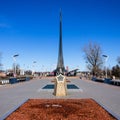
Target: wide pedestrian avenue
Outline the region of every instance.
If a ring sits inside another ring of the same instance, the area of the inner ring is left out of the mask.
[[[2,115],[3,116],[16,106],[18,105],[27,99],[35,99],[33,98],[42,99],[76,99],[87,98],[91,98],[95,100],[114,113],[119,116],[120,116],[120,87],[103,83],[96,82],[89,80],[82,80],[78,77],[70,78],[67,79],[71,81],[66,84],[73,84],[80,88],[78,89],[67,89],[67,96],[61,97],[57,97],[53,95],[53,93],[54,89],[41,89],[47,85],[52,84],[54,84],[53,79],[55,78],[51,77],[47,77],[49,78],[36,79],[38,78],[25,82],[24,82],[13,84],[0,85],[0,119],[2,119]]]

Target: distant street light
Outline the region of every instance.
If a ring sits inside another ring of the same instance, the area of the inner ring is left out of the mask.
[[[38,62],[34,61],[33,62],[33,68],[32,75],[34,75],[35,69],[34,71],[35,67],[34,69],[36,63]]]
[[[16,54],[14,55],[13,56],[14,64],[15,68],[14,73],[14,77],[16,77],[16,57],[20,56],[18,55],[20,54]]]
[[[0,71],[2,71],[3,67],[2,69],[3,65],[3,64],[0,63]]]
[[[105,74],[106,72],[105,76],[107,79],[107,64],[106,64],[108,60],[109,56],[105,55],[101,55],[105,58]]]

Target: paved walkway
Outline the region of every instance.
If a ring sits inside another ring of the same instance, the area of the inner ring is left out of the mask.
[[[67,90],[67,96],[63,97],[57,97],[53,95],[53,88],[52,90],[48,89],[41,89],[48,84],[55,84],[52,82],[53,78],[43,78],[39,80],[38,79],[20,83],[9,85],[11,84],[5,85],[1,85],[0,88],[0,117],[2,116],[16,106],[26,99],[30,98],[49,99],[58,99],[60,98],[65,99],[69,99],[74,98],[72,99],[87,98],[92,98],[103,104],[103,105],[111,110],[115,113],[120,116],[120,86],[116,86],[110,85],[104,83],[100,83],[87,80],[81,80],[78,78],[70,78],[68,79],[72,82],[67,84],[74,84],[80,88],[79,90]]]

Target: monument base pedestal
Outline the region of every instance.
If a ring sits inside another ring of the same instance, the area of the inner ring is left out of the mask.
[[[59,74],[56,78],[54,91],[54,95],[57,96],[66,96],[67,94],[67,90],[66,81],[66,77],[60,74],[60,76]]]

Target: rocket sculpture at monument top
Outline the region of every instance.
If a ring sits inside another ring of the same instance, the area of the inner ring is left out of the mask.
[[[60,9],[60,31],[58,32],[60,32],[59,36],[60,34],[59,39],[59,47],[58,60],[56,71],[57,74],[64,74],[65,70],[64,63],[63,55],[62,44],[62,13]]]

